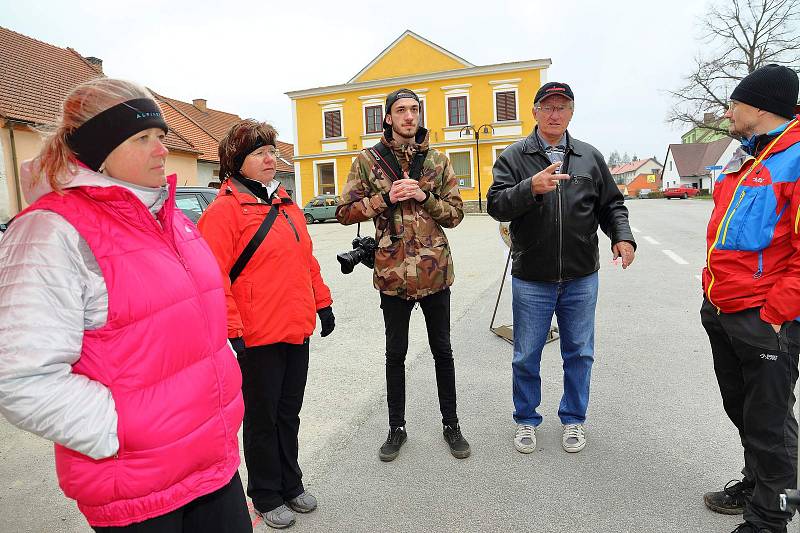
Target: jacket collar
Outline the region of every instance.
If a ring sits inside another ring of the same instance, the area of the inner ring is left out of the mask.
[[[538,138],[537,134],[538,128],[538,124],[523,142],[523,153],[533,154],[534,153],[539,153],[545,156],[545,150]],[[576,156],[582,156],[581,151],[577,149],[569,132],[565,132],[567,153]]]
[[[262,204],[266,203],[263,199],[258,198],[249,191],[245,185],[233,177],[225,179],[220,187],[219,195],[223,195],[228,194],[233,196],[239,204]],[[279,185],[277,189],[270,197],[272,205],[289,204],[294,203],[283,186]]]

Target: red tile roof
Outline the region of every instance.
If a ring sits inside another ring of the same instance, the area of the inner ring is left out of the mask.
[[[196,146],[201,149],[200,160],[219,163],[218,150],[219,142],[225,136],[232,125],[242,120],[238,115],[208,108],[200,109],[193,104],[166,97],[153,92],[164,110],[167,122],[172,126],[174,120],[175,128],[185,133],[187,138]],[[293,145],[280,141],[276,141],[283,161],[279,159],[276,167],[279,172],[294,172],[292,157],[293,153]]]
[[[6,119],[35,124],[53,124],[60,113],[62,102],[75,86],[102,75],[103,74],[72,48],[60,48],[23,35],[0,26],[0,116]],[[170,130],[167,136],[166,142],[168,149],[196,153],[196,148],[180,134]]]
[[[60,106],[67,94],[77,85],[102,75],[79,54],[70,48],[63,49],[0,27],[0,113],[5,118],[37,124],[54,122],[60,112]]]
[[[612,175],[622,174],[638,170],[640,167],[650,160],[650,157],[649,159],[632,161],[632,162],[621,165],[616,166],[610,170]]]
[[[166,99],[155,93],[153,93],[159,103],[163,113],[164,117],[170,128],[180,132],[189,142],[198,149],[200,153],[198,157],[200,160],[205,161],[218,163],[218,141],[182,113],[176,109],[169,99]]]
[[[76,85],[102,75],[102,72],[71,48],[60,48],[0,27],[0,117],[35,124],[50,124],[57,120],[63,100]],[[200,160],[219,164],[218,145],[232,124],[242,119],[238,115],[208,108],[202,110],[189,103],[163,96],[151,90],[160,104],[170,130],[166,139],[167,149],[198,154]],[[293,145],[277,140],[281,156],[276,169],[283,172],[294,172],[293,161]]]

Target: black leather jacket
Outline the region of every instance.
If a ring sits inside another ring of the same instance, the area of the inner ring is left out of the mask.
[[[487,193],[487,212],[498,221],[511,221],[510,229],[512,242],[513,276],[530,281],[564,281],[588,275],[599,270],[598,225],[613,243],[627,241],[636,246],[628,221],[628,212],[621,193],[614,182],[602,155],[593,146],[575,139],[567,134],[567,148],[561,172],[571,175],[571,179],[563,181],[555,191],[541,195],[534,195],[531,188],[532,176],[549,166],[550,162],[535,132],[507,148],[498,158],[493,168],[493,183]]]

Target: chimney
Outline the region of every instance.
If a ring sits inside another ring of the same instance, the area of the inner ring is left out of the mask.
[[[85,57],[86,61],[87,61],[98,69],[100,73],[103,73],[103,60],[99,58],[90,56],[89,57]]]
[[[193,102],[194,108],[195,107],[201,111],[205,112],[207,109],[206,105],[207,103],[206,99],[193,99],[192,104]]]
[[[706,112],[708,113],[704,113],[703,123],[705,124],[709,124],[713,122],[717,119],[716,115],[714,113],[710,113]]]

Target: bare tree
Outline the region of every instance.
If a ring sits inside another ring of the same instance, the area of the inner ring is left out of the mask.
[[[726,0],[710,7],[701,23],[703,27],[702,41],[705,45],[694,61],[694,68],[684,79],[684,86],[668,93],[673,97],[674,104],[667,118],[668,122],[704,127],[714,131],[727,132],[717,124],[704,122],[706,112],[720,118],[727,108],[729,94],[741,79],[763,65],[774,63],[791,66],[800,62],[800,0]]]

